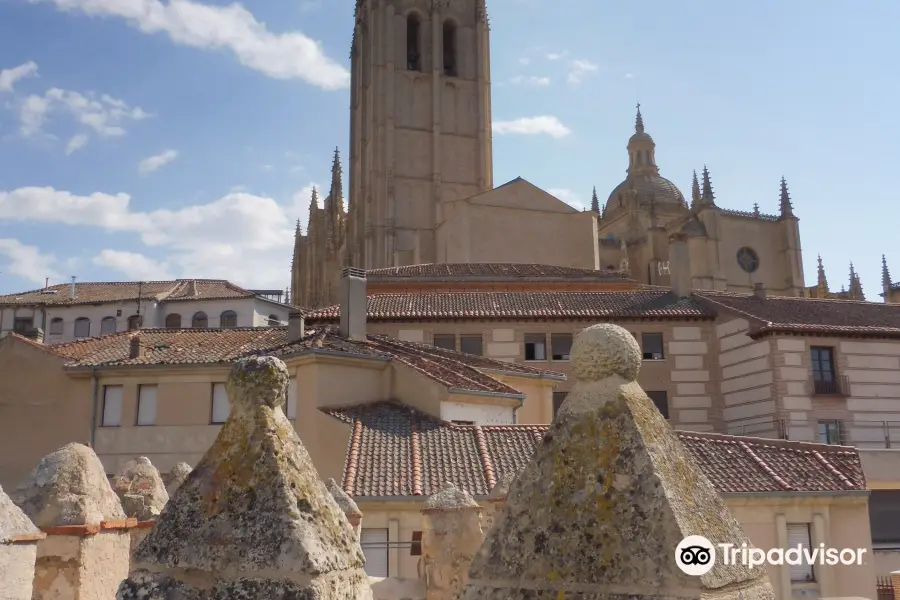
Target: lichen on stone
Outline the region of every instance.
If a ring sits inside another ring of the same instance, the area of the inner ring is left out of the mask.
[[[7,544],[24,535],[30,535],[39,533],[39,530],[26,515],[12,500],[4,491],[0,485],[0,544]]]
[[[168,483],[166,487],[167,494],[171,498],[177,490],[188,477],[192,470],[191,466],[184,462],[180,462],[171,469],[168,475]]]
[[[363,516],[357,504],[337,483],[333,478],[329,478],[326,483],[326,486],[340,508],[344,511],[345,515],[350,516],[362,517]]]
[[[159,515],[169,498],[160,474],[147,457],[140,457],[128,462],[114,480],[114,490],[119,496],[122,502],[123,508],[127,517],[134,517],[139,521],[147,521],[155,519]]]
[[[97,524],[105,520],[122,520],[125,515],[118,497],[111,488],[101,461],[90,447],[76,443],[71,443],[42,458],[24,482],[19,485],[12,496],[13,500],[38,527]]]
[[[471,494],[465,490],[461,489],[450,483],[445,483],[440,490],[428,498],[424,504],[424,509],[437,509],[448,510],[466,508],[480,508],[479,504],[475,501]]]
[[[604,324],[587,328],[576,337],[571,356],[576,382],[532,460],[510,487],[503,518],[494,525],[473,563],[464,600],[517,600],[527,598],[569,598],[565,591],[576,587],[584,598],[633,597],[707,597],[736,598],[739,587],[746,600],[771,600],[774,595],[765,569],[719,564],[702,577],[690,577],[681,572],[675,561],[675,548],[688,535],[703,535],[715,543],[751,543],[693,459],[686,452],[672,429],[636,382],[641,356],[633,336],[619,326]]]

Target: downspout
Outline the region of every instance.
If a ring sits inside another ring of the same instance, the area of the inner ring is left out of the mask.
[[[92,405],[89,444],[91,448],[95,448],[95,434],[98,410],[99,390],[99,380],[96,367],[92,369],[93,390],[92,397]]]

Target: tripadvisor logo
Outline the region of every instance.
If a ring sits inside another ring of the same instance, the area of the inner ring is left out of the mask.
[[[795,547],[771,549],[767,552],[759,548],[750,547],[745,542],[740,545],[725,543],[714,545],[705,536],[687,536],[677,546],[675,552],[676,563],[682,572],[691,576],[701,576],[709,572],[717,562],[717,554],[723,566],[739,564],[752,568],[764,565],[838,565],[863,565],[863,556],[868,550],[864,548],[850,549],[826,548],[824,544],[812,548],[799,545]]]

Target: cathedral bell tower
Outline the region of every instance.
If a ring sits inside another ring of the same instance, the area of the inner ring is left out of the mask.
[[[357,0],[351,58],[350,192],[347,264],[369,269],[437,261],[435,230],[443,220],[443,204],[493,189],[492,166],[489,31],[485,0]]]

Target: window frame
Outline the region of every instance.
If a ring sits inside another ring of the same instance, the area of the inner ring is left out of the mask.
[[[837,372],[835,366],[835,356],[834,347],[826,346],[810,346],[810,366],[814,382],[835,383],[837,378]],[[827,374],[831,379],[824,379],[820,377]],[[827,355],[827,361],[823,361],[821,355]],[[829,368],[827,370],[823,368],[826,362]],[[821,375],[817,378],[817,373]]]
[[[74,322],[73,333],[74,339],[85,339],[91,337],[91,322],[90,318],[86,317],[77,317]],[[83,335],[79,335],[79,325],[85,323],[87,324],[87,332]]]
[[[13,332],[20,335],[25,335],[29,330],[34,328],[34,315],[30,316],[14,316],[13,327]]]
[[[374,574],[366,570],[366,574],[371,577],[390,577],[390,558],[389,554],[390,536],[390,532],[388,528],[366,528],[364,527],[360,529],[360,546],[366,559],[366,568],[376,565],[375,561],[371,561],[367,555],[367,548],[371,548],[370,552],[374,551],[379,553],[384,552],[384,559],[383,563],[385,574],[378,573]],[[366,533],[379,532],[384,539],[384,547],[369,546],[369,544],[379,544],[383,542],[365,542]]]
[[[209,329],[209,319],[208,314],[203,311],[197,311],[192,315],[191,320],[191,328],[202,329]],[[198,325],[198,320],[202,322],[202,325]],[[198,315],[202,315],[202,318],[198,318]]]
[[[138,384],[137,407],[135,418],[135,426],[155,426],[158,412],[158,386],[155,384]],[[153,397],[152,422],[142,422],[142,410],[145,400],[148,400],[143,396],[144,390],[153,389]]]
[[[236,312],[232,310],[225,310],[220,313],[220,329],[232,329],[238,327],[238,316]],[[228,320],[229,324],[225,323],[226,319]]]
[[[788,566],[790,582],[793,584],[815,583],[817,580],[815,565],[801,562],[801,564]],[[813,544],[811,527],[811,523],[787,523],[786,528],[787,532],[788,546],[793,547],[791,540],[793,538],[801,537],[805,539],[800,542],[801,546],[805,545],[808,548],[812,548]],[[801,578],[796,573],[808,569],[808,575]]]
[[[459,337],[458,346],[460,352],[477,356],[484,356],[484,340],[482,334],[462,334],[457,337]],[[469,352],[464,346],[464,342],[467,341],[471,342],[477,339],[478,352]]]
[[[547,349],[547,333],[525,333],[523,337],[523,356],[525,361],[530,362],[545,362],[548,360]],[[529,345],[532,345],[532,357],[529,359]],[[542,348],[542,353],[537,352],[538,347]],[[541,357],[537,356],[541,353]],[[540,336],[540,341],[537,340]]]
[[[174,312],[166,315],[164,323],[166,329],[182,329],[183,317],[180,313]],[[172,323],[177,319],[177,325]]]
[[[843,421],[839,419],[820,419],[817,423],[818,430],[817,434],[818,442],[823,444],[832,445],[843,445],[844,431]],[[832,438],[832,434],[836,435],[837,441],[830,441]],[[834,428],[830,430],[828,425],[833,425]]]
[[[101,319],[100,326],[100,335],[108,335],[117,332],[118,323],[116,317],[108,316]],[[112,331],[104,331],[104,323],[112,323]]]
[[[550,333],[550,356],[552,361],[557,362],[569,362],[570,360],[572,346],[574,339],[574,334],[561,332],[557,333]],[[560,340],[567,340],[568,346],[568,353],[557,353],[556,342]]]
[[[669,399],[667,390],[650,390],[645,392],[649,398],[650,398],[654,405],[666,420],[671,420]],[[665,409],[661,408],[660,403],[665,400]]]
[[[553,391],[552,394],[552,418],[555,419],[565,400],[569,392],[561,391]]]
[[[662,361],[666,359],[665,344],[664,337],[662,332],[641,332],[641,352],[643,361]],[[654,336],[658,336],[659,342],[659,351],[658,356],[653,356],[658,353],[646,351],[648,338],[653,338]]]
[[[211,385],[210,410],[210,425],[221,425],[225,423],[230,415],[230,402],[227,391],[227,387],[225,382],[213,382]],[[227,409],[227,413],[224,419],[220,421],[216,420],[216,389],[220,389],[224,390],[224,397]]]
[[[435,347],[447,350],[456,351],[457,345],[457,337],[455,333],[432,333],[432,346]],[[452,344],[449,348],[448,346],[438,344],[438,340],[443,340],[447,341],[452,340]]]
[[[411,537],[410,552],[410,556],[422,556],[423,553],[422,548],[423,531],[419,530],[414,530]]]
[[[124,406],[124,385],[103,385],[102,409],[100,415],[100,427],[121,427],[122,423],[123,410]],[[118,422],[114,424],[107,423],[107,415],[109,403],[109,391],[116,388],[119,392],[118,402],[119,406],[118,411]]]
[[[55,317],[50,320],[49,329],[49,335],[64,335],[65,325],[63,318],[59,317]],[[57,332],[54,328],[54,325],[59,324],[59,329]]]

